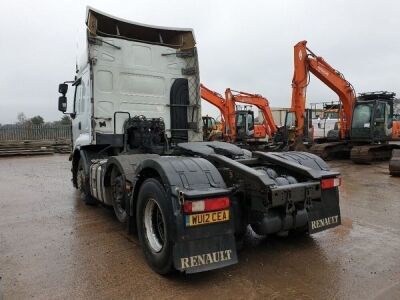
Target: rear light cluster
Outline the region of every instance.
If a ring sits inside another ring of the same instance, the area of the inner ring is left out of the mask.
[[[322,179],[321,184],[321,188],[324,189],[329,189],[340,186],[341,184],[341,178],[339,177],[334,177],[332,178]]]
[[[186,214],[203,212],[216,211],[224,209],[229,208],[230,204],[230,202],[229,197],[220,197],[216,198],[213,198],[201,200],[191,201],[184,201],[183,209]]]

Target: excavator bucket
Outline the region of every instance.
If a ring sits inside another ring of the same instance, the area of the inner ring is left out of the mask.
[[[390,175],[395,176],[400,176],[400,149],[394,149],[392,153],[392,157],[389,164],[389,169]]]

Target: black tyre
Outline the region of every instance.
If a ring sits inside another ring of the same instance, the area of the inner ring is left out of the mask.
[[[115,169],[113,171],[111,186],[112,185],[113,206],[115,214],[117,218],[121,223],[125,223],[127,220],[128,215],[126,209],[127,205],[126,204],[127,198],[125,190],[125,181],[119,170]]]
[[[139,239],[147,262],[153,270],[160,274],[166,274],[173,270],[173,244],[171,241],[172,223],[171,219],[173,216],[171,204],[167,199],[165,190],[161,184],[155,179],[151,178],[144,181],[141,187],[138,195],[136,216]]]
[[[94,197],[91,196],[90,191],[90,184],[89,179],[90,181],[89,172],[89,167],[87,166],[82,158],[80,158],[77,169],[77,175],[76,173],[77,183],[77,188],[80,192],[81,194],[81,198],[85,204],[90,205],[94,205],[98,202],[97,201]]]

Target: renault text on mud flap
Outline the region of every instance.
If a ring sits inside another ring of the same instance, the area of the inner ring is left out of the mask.
[[[183,258],[181,258],[181,268],[184,269],[205,265],[231,260],[232,258],[231,253],[232,255],[232,250],[228,249],[229,250],[224,250],[210,253],[197,255]]]
[[[328,226],[333,224],[337,224],[339,221],[339,216],[337,215],[335,216],[333,216],[311,221],[311,228],[312,230]]]

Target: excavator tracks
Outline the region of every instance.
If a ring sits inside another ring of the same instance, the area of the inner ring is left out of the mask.
[[[309,150],[310,152],[320,157],[325,160],[331,160],[335,158],[348,158],[349,156],[350,151],[350,147],[348,143],[346,142],[328,142],[330,143],[314,144]]]
[[[371,145],[353,146],[350,157],[353,162],[357,164],[370,164],[374,161],[390,160],[392,154],[392,150],[399,147],[398,145],[390,144],[384,144],[380,145]]]

